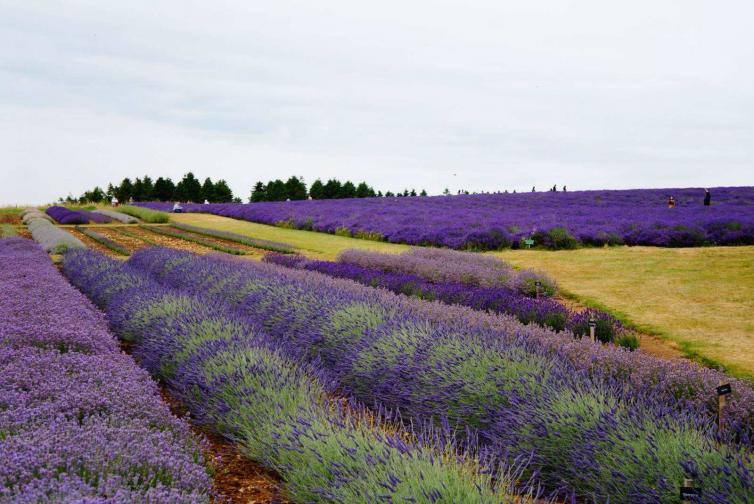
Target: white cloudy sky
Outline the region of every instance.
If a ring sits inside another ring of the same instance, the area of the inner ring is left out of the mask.
[[[48,201],[70,192],[76,194],[94,185],[146,173],[176,177],[190,169],[200,177],[225,178],[245,198],[253,181],[295,175],[364,179],[381,189],[421,188],[438,194],[444,187],[491,190],[567,184],[571,188],[754,185],[754,1],[637,0],[622,2],[598,0],[352,1],[70,1],[0,0],[0,204]]]

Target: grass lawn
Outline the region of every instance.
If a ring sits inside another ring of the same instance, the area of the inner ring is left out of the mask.
[[[289,229],[243,221],[214,215],[193,213],[177,214],[170,213],[170,219],[176,222],[227,231],[262,239],[286,243],[296,248],[300,252],[308,256],[320,259],[333,260],[343,250],[351,248],[367,249],[382,252],[392,252],[396,253],[405,250],[408,246],[339,236],[323,233],[308,231]]]
[[[558,281],[562,289],[583,303],[608,309],[643,330],[674,341],[689,356],[707,364],[721,365],[736,376],[754,379],[754,246],[739,247],[715,247],[674,249],[649,247],[588,248],[568,251],[513,250],[491,253],[517,266],[540,269],[548,273]]]

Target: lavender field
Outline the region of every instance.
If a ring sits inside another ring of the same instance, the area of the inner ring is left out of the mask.
[[[521,246],[521,239],[533,238],[536,246],[556,249],[590,245],[618,244],[675,247],[710,245],[737,245],[754,243],[754,188],[750,187],[711,188],[712,205],[703,206],[704,191],[700,188],[686,189],[661,189],[461,195],[457,196],[346,199],[251,203],[247,204],[185,204],[186,211],[208,213],[250,221],[407,244],[442,246],[460,249],[490,250]],[[139,203],[149,208],[170,211],[171,203]],[[674,196],[675,208],[667,208],[668,196]]]
[[[702,502],[746,502],[754,487],[751,456],[754,394],[749,385],[689,363],[664,361],[641,353],[560,336],[541,328],[523,326],[509,318],[404,297],[315,273],[217,256],[200,256],[164,248],[138,251],[125,264],[90,251],[70,251],[65,258],[66,276],[105,310],[118,335],[135,343],[138,362],[167,382],[190,406],[195,415],[236,439],[244,439],[247,453],[279,471],[299,501],[367,502],[378,490],[389,497],[418,496],[420,502],[507,502],[504,493],[540,491],[569,500],[631,502],[675,502],[679,481],[690,472],[705,490]],[[401,411],[392,421],[411,427],[416,443],[361,428],[358,416],[371,409],[373,414]],[[730,381],[732,389],[724,432],[716,430],[713,393],[720,380]],[[452,446],[474,455],[481,467],[461,469],[450,458],[433,465],[432,454]],[[329,394],[341,394],[358,417],[347,422],[341,410],[326,399]],[[504,467],[502,475],[518,474],[517,484],[503,476],[496,484],[482,476],[494,467]],[[322,493],[322,477],[330,483]],[[418,476],[432,470],[432,479]]]

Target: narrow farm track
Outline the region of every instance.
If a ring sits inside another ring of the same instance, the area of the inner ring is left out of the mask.
[[[186,235],[222,246],[244,251],[247,256],[256,256],[260,258],[265,255],[268,251],[240,243],[215,237],[205,235],[177,228],[171,226],[169,229]]]
[[[199,254],[205,254],[218,252],[211,248],[182,239],[159,234],[159,233],[152,232],[145,228],[137,227],[129,227],[128,232],[145,240],[156,243],[160,246],[164,247],[193,252]]]
[[[5,214],[0,214],[0,224],[21,225],[21,220],[19,214],[7,214],[3,213]]]
[[[118,259],[124,259],[124,256],[112,250],[86,235],[71,227],[64,229],[85,244],[87,248],[100,252],[110,257]]]
[[[147,242],[127,235],[120,231],[120,228],[125,228],[125,226],[119,226],[117,227],[92,227],[91,229],[101,234],[111,240],[125,247],[132,253],[142,248],[149,246]],[[126,232],[130,232],[136,226],[130,226]]]
[[[243,456],[239,451],[236,445],[203,426],[196,424],[189,415],[188,408],[181,402],[175,398],[165,386],[161,384],[161,396],[164,402],[168,404],[173,414],[186,420],[194,433],[207,439],[208,443],[208,448],[205,455],[208,460],[212,460],[214,469],[213,480],[214,486],[223,502],[250,504],[286,504],[290,502],[286,496],[279,475],[265,468]]]

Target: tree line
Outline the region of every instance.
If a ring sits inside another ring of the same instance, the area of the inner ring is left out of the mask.
[[[202,203],[206,201],[212,203],[242,202],[240,198],[234,196],[226,181],[222,179],[213,182],[209,176],[201,183],[192,172],[188,172],[176,184],[168,177],[159,177],[154,181],[148,175],[132,180],[126,176],[118,185],[108,184],[106,191],[98,186],[76,198],[70,195],[60,200],[69,203],[100,203],[107,202],[115,198],[122,203],[133,201],[176,201]],[[330,199],[384,197],[404,197],[427,196],[427,192],[423,189],[419,193],[414,189],[406,189],[402,192],[376,191],[365,182],[355,183],[348,181],[342,182],[336,178],[332,178],[323,183],[321,179],[317,179],[308,188],[302,177],[291,176],[287,181],[277,179],[266,182],[259,181],[252,188],[248,202],[278,201],[316,199]]]
[[[62,201],[83,203],[88,202],[98,203],[110,201],[114,196],[121,204],[130,201],[187,201],[199,203],[206,201],[213,203],[241,202],[240,198],[234,198],[232,191],[225,180],[221,179],[214,182],[208,176],[202,184],[192,172],[187,172],[181,180],[175,183],[168,177],[159,177],[154,181],[147,175],[141,178],[137,177],[133,181],[126,176],[118,185],[108,184],[107,190],[103,190],[98,186],[91,190],[83,193],[79,198],[67,197]]]
[[[316,179],[308,188],[302,177],[291,176],[286,182],[280,179],[268,181],[266,184],[260,180],[253,186],[249,201],[254,202],[314,199],[314,200],[327,199],[361,198],[376,197],[398,197],[427,196],[427,192],[423,189],[419,194],[413,189],[395,193],[388,191],[383,194],[382,191],[376,191],[365,182],[355,183],[348,181],[342,182],[335,178],[330,179],[323,183],[321,179]]]

